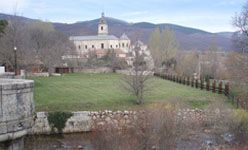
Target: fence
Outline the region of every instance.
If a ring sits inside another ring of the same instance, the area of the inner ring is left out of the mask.
[[[209,79],[206,83],[204,80],[199,80],[187,77],[185,77],[169,74],[154,73],[154,76],[156,76],[166,80],[168,80],[181,84],[195,88],[212,92],[214,93],[223,94],[228,97],[228,98],[232,100],[233,104],[234,103],[236,102],[236,106],[239,107],[239,102],[238,98],[236,101],[235,96],[233,96],[230,92],[230,86],[229,82],[225,82],[216,80],[213,80],[212,83]]]
[[[55,73],[65,74],[66,73],[73,73],[74,72],[73,68],[65,67],[56,67],[55,69]]]

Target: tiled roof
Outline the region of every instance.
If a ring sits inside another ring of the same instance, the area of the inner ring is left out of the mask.
[[[118,38],[116,36],[112,35],[96,35],[94,36],[70,36],[70,38],[68,39],[73,40],[83,41],[92,40],[118,40]]]
[[[122,40],[129,40],[129,39],[125,33],[124,32],[120,38]]]
[[[143,46],[145,44],[141,41],[140,40],[136,41],[134,45]]]

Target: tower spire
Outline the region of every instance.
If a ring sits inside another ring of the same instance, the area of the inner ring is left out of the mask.
[[[108,27],[105,17],[104,12],[102,12],[101,15],[101,17],[99,21],[98,28],[98,35],[107,35],[108,33]]]
[[[104,12],[101,13],[101,17],[99,23],[100,24],[106,24],[105,16]]]

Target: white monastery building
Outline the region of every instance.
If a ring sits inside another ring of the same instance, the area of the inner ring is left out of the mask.
[[[86,56],[87,58],[87,54],[91,51],[95,51],[97,55],[97,57],[101,57],[107,54],[108,50],[112,50],[116,53],[117,57],[123,58],[127,58],[127,53],[130,52],[131,46],[131,42],[130,40],[124,32],[120,38],[119,38],[113,35],[109,35],[108,32],[108,26],[103,12],[102,15],[98,24],[98,35],[88,36],[70,36],[69,40],[73,41],[80,56],[81,57]]]

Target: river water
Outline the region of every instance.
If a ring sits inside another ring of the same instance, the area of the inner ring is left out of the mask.
[[[75,150],[73,149],[80,150],[80,149],[87,150],[93,150],[92,142],[93,138],[92,133],[72,133],[74,134],[54,135],[29,135],[15,140],[9,141],[7,141],[0,143],[0,150]]]
[[[92,132],[87,132],[89,133],[75,133],[71,134],[55,135],[29,135],[22,138],[11,141],[6,142],[4,143],[0,143],[0,150],[81,150],[79,149],[86,150],[94,150],[93,144],[95,139],[100,135],[97,135]],[[178,141],[177,144],[177,150],[197,150],[205,144],[207,149],[214,149],[213,146],[217,146],[220,144],[225,144],[227,143],[220,142],[217,138],[212,135],[210,135],[202,133],[199,133],[187,138],[183,140]],[[228,149],[226,146],[224,149]],[[105,143],[103,144],[107,144],[109,143]],[[101,146],[100,149],[102,148]]]
[[[93,148],[91,144],[92,137],[92,133],[74,133],[74,134],[54,135],[42,135],[30,136],[26,136],[24,139],[24,149],[27,150],[58,150],[56,149],[63,150],[83,149],[85,150],[93,150]]]

